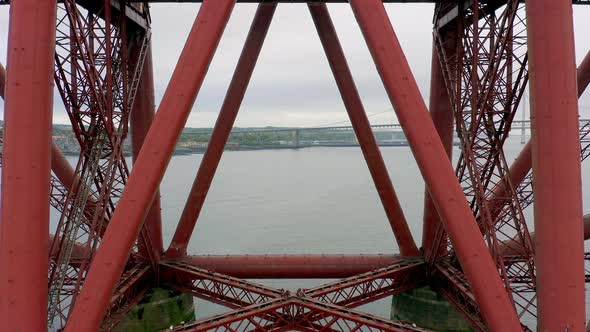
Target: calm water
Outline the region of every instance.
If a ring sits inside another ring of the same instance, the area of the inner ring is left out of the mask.
[[[398,249],[359,148],[318,148],[294,150],[232,151],[225,152],[189,246],[189,253],[194,254],[358,254],[397,253]],[[420,243],[424,184],[410,149],[406,147],[386,147],[381,150],[414,238]],[[201,154],[173,157],[161,186],[164,239],[167,246],[173,234],[202,156]],[[283,288],[295,289],[319,284],[324,280],[263,280],[258,282]],[[385,299],[361,308],[374,314],[389,317],[391,299]],[[222,307],[198,300],[197,317],[205,317],[228,310]],[[585,213],[590,212],[590,163],[583,164]],[[505,150],[510,163],[523,147],[516,138],[508,141]],[[532,207],[526,212],[532,228]],[[456,148],[453,156],[459,156]]]

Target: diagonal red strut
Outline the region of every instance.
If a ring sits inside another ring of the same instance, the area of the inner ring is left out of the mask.
[[[309,9],[335,79],[360,146],[392,229],[397,241],[402,256],[418,256],[419,252],[409,228],[405,217],[373,133],[367,116],[350,70],[326,5],[327,4],[308,4]]]
[[[94,331],[98,329],[111,299],[111,295],[122,272],[128,256],[141,227],[174,150],[180,134],[185,124],[233,8],[236,0],[205,0],[201,6],[199,12],[165,93],[154,121],[148,133],[126,187],[92,263],[85,283],[75,304],[65,330],[70,332],[87,331]]]
[[[260,53],[277,5],[276,3],[265,4],[263,3],[259,5],[231,82],[222,106],[209,143],[200,165],[171,243],[167,253],[168,258],[180,257],[186,254],[187,247],[218,166],[226,143],[239,110]]]
[[[483,315],[491,331],[521,331],[520,323],[485,244],[450,163],[446,162],[448,158],[425,104],[421,97],[416,83],[381,0],[351,0],[352,9],[361,28],[387,92],[401,124],[436,207],[444,223],[467,278],[473,289]]]

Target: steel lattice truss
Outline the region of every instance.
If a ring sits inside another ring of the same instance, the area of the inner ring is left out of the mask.
[[[511,124],[528,81],[526,43],[526,25],[519,1],[509,1],[502,9],[493,4],[481,4],[475,1],[473,5],[463,8],[464,12],[456,19],[456,23],[450,23],[435,30],[439,59],[443,59],[441,65],[446,68],[445,79],[454,110],[458,135],[460,139],[462,151],[457,168],[457,176],[461,182],[468,200],[507,288],[513,291],[514,304],[518,306],[520,314],[527,313],[535,315],[534,299],[527,298],[513,288],[514,279],[529,280],[529,289],[535,289],[535,282],[532,244],[519,200],[508,175],[509,167],[503,152],[503,144],[508,136]],[[501,250],[508,245],[520,255],[520,269],[515,273],[509,273]],[[458,37],[458,45],[445,45],[445,34],[449,34],[448,28]],[[445,238],[442,226],[436,240],[440,243]],[[501,196],[494,196],[498,187],[506,188]],[[447,247],[444,252],[452,252],[452,247]],[[443,12],[444,4],[437,9]]]
[[[142,119],[147,135],[138,139],[149,143],[137,155],[136,175],[131,174],[122,153],[133,109],[143,110],[141,117],[153,116],[153,81],[151,63],[149,2],[131,3],[117,1],[58,0],[53,77],[81,151],[75,170],[70,170],[58,147],[54,146],[48,203],[62,214],[54,236],[50,234],[47,327],[112,330],[152,286],[168,287],[231,308],[227,313],[175,327],[177,331],[424,331],[411,322],[392,321],[356,311],[356,307],[419,287],[429,286],[445,296],[479,332],[501,327],[531,329],[521,322],[541,319],[537,280],[539,267],[535,258],[535,235],[529,231],[523,210],[533,203],[533,174],[525,167],[510,167],[504,153],[504,145],[525,90],[529,87],[529,63],[532,59],[527,8],[522,1],[443,1],[435,4],[433,56],[438,59],[445,98],[433,102],[448,104],[448,114],[452,114],[461,149],[454,175],[449,164],[447,184],[457,183],[457,194],[443,195],[454,190],[450,185],[441,189],[445,173],[428,167],[420,156],[435,153],[439,164],[445,156],[432,139],[440,128],[429,125],[420,96],[409,69],[380,0],[350,0],[351,5],[387,91],[429,188],[427,194],[440,200],[435,212],[441,216],[433,239],[424,241],[425,256],[397,257],[387,264],[362,266],[345,277],[315,288],[290,291],[269,287],[203,267],[186,257],[186,248],[240,106],[278,2],[260,3],[215,128],[168,253],[156,252],[154,235],[143,224],[172,150],[196,96],[235,2],[231,0],[186,1],[203,3],[156,119]],[[366,160],[400,248],[405,247],[407,256],[418,255],[395,193],[389,179],[376,143],[367,139],[371,129],[325,3],[334,1],[310,1],[308,6]],[[590,156],[590,122],[579,123],[580,161]],[[590,63],[578,70],[579,95],[589,83]],[[454,215],[441,203],[466,200],[466,213]],[[590,282],[590,254],[584,254],[586,282]],[[474,276],[469,267],[490,260],[478,265],[489,274]],[[93,304],[92,286],[105,290]],[[490,321],[491,317],[506,317],[506,324]],[[481,295],[490,280],[490,298]],[[521,153],[529,158],[530,154],[530,142]],[[428,131],[428,140],[420,138],[421,130]],[[490,303],[505,305],[490,309]],[[584,0],[573,4],[590,4]]]
[[[294,294],[285,290],[279,290],[195,267],[188,262],[178,261],[163,262],[159,265],[164,285],[225,306],[238,309],[215,317],[177,327],[176,331],[245,331],[306,330],[349,331],[419,331],[423,330],[406,323],[390,321],[354,311],[350,309],[371,301],[417,287],[425,285],[425,264],[417,260],[408,260],[400,258],[396,264],[384,268],[348,278],[312,289],[301,289]]]
[[[58,253],[52,262],[50,275],[49,325],[63,326],[71,306],[82,284],[94,252],[98,246],[103,233],[120,197],[129,173],[123,153],[123,141],[128,131],[128,119],[140,76],[149,32],[139,36],[128,36],[126,30],[126,20],[124,15],[113,15],[110,6],[104,6],[96,12],[81,9],[74,1],[65,1],[58,9],[55,80],[81,148],[81,154],[76,167],[76,179],[65,201],[59,210],[62,212],[51,250]],[[138,57],[129,65],[126,42],[127,38],[140,38]],[[79,268],[73,269],[69,263],[75,243],[87,247],[86,256],[76,258],[81,261]],[[66,285],[66,279],[75,281]],[[141,236],[142,241],[146,241],[147,237]]]

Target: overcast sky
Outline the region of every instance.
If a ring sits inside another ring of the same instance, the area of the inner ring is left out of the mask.
[[[347,117],[337,89],[306,6],[301,4],[280,4],[278,8],[235,126],[319,126],[347,122]],[[191,127],[211,127],[214,123],[237,61],[256,8],[256,4],[238,4],[234,10],[187,124]],[[344,3],[328,6],[368,114],[372,123],[386,123],[397,122],[362,36],[349,6]],[[194,19],[199,9],[199,4],[152,4],[154,65],[156,93],[156,103],[159,104]],[[433,4],[388,4],[386,7],[424,98],[428,99],[430,71],[432,20]],[[590,29],[590,7],[576,6],[575,11],[576,47],[578,63],[590,49],[590,40],[587,34]],[[0,62],[6,66],[8,6],[0,6]],[[54,123],[69,123],[59,99],[55,100]],[[581,101],[581,116],[590,118],[590,91]],[[4,103],[0,101],[0,112]]]

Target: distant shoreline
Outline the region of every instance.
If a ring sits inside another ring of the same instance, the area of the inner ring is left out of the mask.
[[[307,144],[296,147],[297,146],[287,145],[257,146],[225,147],[224,151],[248,151],[271,150],[294,150],[319,147],[325,148],[326,147],[336,148],[355,147],[361,147],[357,144]],[[177,148],[172,155],[177,156],[196,154],[204,154],[208,148],[196,148],[192,149],[186,148]],[[394,143],[385,143],[379,144],[379,147],[407,147],[410,145],[406,142],[396,142]],[[79,156],[79,152],[69,151],[63,151],[64,155],[74,157]],[[126,157],[130,157],[132,153],[128,152],[124,152]]]

